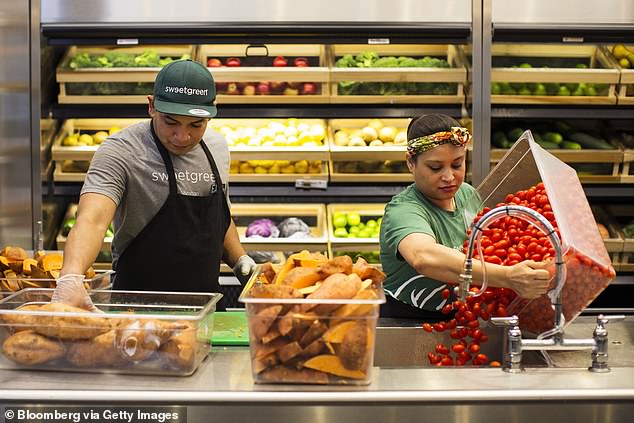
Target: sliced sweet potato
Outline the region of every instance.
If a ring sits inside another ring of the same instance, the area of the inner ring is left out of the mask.
[[[308,258],[309,256],[308,251],[304,250],[300,252],[293,254],[288,257],[286,261],[282,267],[276,275],[275,279],[273,281],[274,284],[281,284],[284,280],[287,273],[295,267],[295,259],[301,260],[303,258]]]
[[[22,273],[25,275],[30,276],[32,273],[32,267],[36,267],[37,265],[37,260],[29,258],[26,258],[22,263]]]
[[[328,355],[324,354],[324,355],[315,356],[304,363],[304,367],[334,375],[354,379],[365,379],[366,373],[360,370],[351,370],[344,367],[339,357],[334,355]]]
[[[351,317],[358,317],[365,316],[369,314],[379,306],[375,304],[345,304],[334,311],[332,315],[333,319],[343,319]],[[378,296],[375,290],[370,288],[371,289],[362,289],[352,298],[357,299],[370,300],[377,299]]]
[[[359,276],[362,280],[371,279],[377,286],[382,283],[385,278],[385,274],[374,266],[368,264],[366,260],[361,257],[359,257],[353,266],[352,271]]]
[[[91,266],[86,270],[85,275],[84,273],[85,278],[90,279],[94,278],[96,275],[96,273],[93,267]]]
[[[314,320],[310,326],[307,330],[303,335],[299,342],[302,347],[305,347],[321,337],[328,329],[324,323],[319,320]]]
[[[0,252],[0,256],[4,256],[9,262],[22,261],[28,257],[27,251],[20,247],[6,246]]]
[[[353,267],[352,259],[348,256],[339,256],[320,265],[318,268],[322,279],[324,279],[333,274],[337,273],[341,273],[348,274],[352,273],[352,265]]]
[[[308,267],[317,267],[327,262],[329,258],[320,253],[311,253],[308,258],[294,258],[295,263],[294,264],[295,266]]]
[[[317,281],[316,283],[310,286],[303,288],[299,289],[299,290],[302,294],[306,296],[311,294],[316,290],[318,289],[322,282],[323,281]]]
[[[368,332],[367,325],[365,321],[360,320],[355,322],[355,325],[350,328],[345,334],[338,354],[344,367],[350,370],[358,370],[366,367],[368,355]]]
[[[317,315],[313,313],[299,313],[299,306],[295,306],[279,320],[277,327],[282,335],[288,335],[293,330],[301,330],[303,332],[311,325],[313,321],[317,319]]]
[[[43,256],[38,259],[38,267],[45,272],[58,271],[62,269],[63,263],[63,254],[51,253]]]
[[[4,256],[0,256],[0,272],[4,272],[6,270],[10,269],[9,262],[9,260]]]
[[[322,339],[329,343],[339,343],[343,342],[344,336],[356,323],[355,321],[346,321],[348,322],[339,323],[338,325],[331,327],[328,331],[323,334]]]
[[[273,353],[266,356],[259,358],[253,358],[253,369],[254,373],[258,374],[264,371],[269,368],[270,368],[279,364],[279,359],[275,353]]]
[[[328,376],[324,373],[309,369],[304,368],[299,370],[285,366],[279,365],[262,372],[259,376],[258,382],[296,383],[313,384],[328,384]]]
[[[297,289],[304,288],[310,286],[314,284],[318,281],[322,279],[319,271],[317,267],[295,267],[287,272],[285,279],[281,281],[281,285],[291,286]]]
[[[9,269],[4,271],[4,279],[1,281],[0,288],[5,291],[10,291],[14,292],[22,289],[21,282],[16,273],[12,270]]]
[[[267,344],[279,338],[281,335],[277,329],[276,327],[272,327],[263,337],[262,335],[261,341],[263,344]]]
[[[349,299],[354,297],[361,287],[362,283],[358,275],[353,273],[348,275],[336,273],[328,277],[315,292],[307,296],[307,299]],[[318,315],[325,315],[340,306],[336,304],[320,304],[315,311]],[[316,307],[316,304],[302,304],[302,311],[308,311]]]
[[[255,351],[255,358],[261,358],[273,353],[288,343],[288,341],[282,337],[278,337],[273,340],[265,344],[261,343],[257,343],[254,347]]]
[[[296,298],[300,299],[304,297],[300,292],[291,286],[285,285],[259,284],[254,284],[248,292],[248,296],[254,298]]]
[[[286,363],[287,362],[298,355],[302,352],[302,348],[298,342],[290,342],[285,345],[277,350],[276,354],[282,363]]]
[[[324,351],[326,347],[325,342],[321,339],[317,339],[303,349],[301,355],[304,357],[312,357],[320,354]]]
[[[260,274],[265,277],[268,282],[269,283],[270,283],[274,280],[276,273],[276,272],[271,262],[266,262],[261,265],[261,267]]]
[[[252,330],[255,338],[258,339],[265,335],[281,311],[283,307],[280,305],[273,305],[262,309],[252,318],[249,321]]]

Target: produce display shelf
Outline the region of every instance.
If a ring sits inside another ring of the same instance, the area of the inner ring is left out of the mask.
[[[607,229],[609,234],[609,238],[602,238],[607,251],[610,256],[615,272],[620,270],[622,252],[624,249],[624,239],[617,223],[611,215],[601,206],[594,205],[590,207],[597,222],[603,224]]]
[[[71,69],[70,62],[80,53],[97,54],[115,53],[130,54],[140,54],[149,50],[154,50],[162,57],[180,58],[184,55],[194,56],[195,47],[190,45],[161,45],[153,46],[120,47],[81,47],[73,46],[69,48],[56,70],[56,80],[59,84],[58,102],[62,104],[145,104],[147,100],[147,95],[151,93],[153,84],[160,67],[107,67]]]
[[[55,164],[55,168],[53,174],[53,180],[56,182],[79,182],[83,183],[86,175],[86,171],[74,170],[67,170],[62,162],[56,161]]]
[[[219,104],[269,104],[328,103],[330,96],[329,90],[330,72],[327,66],[327,46],[310,44],[298,45],[276,44],[267,45],[261,44],[232,44],[228,45],[216,44],[199,46],[196,59],[207,66],[217,84],[217,100]],[[301,66],[296,66],[295,61],[301,61]],[[279,61],[286,64],[282,66]]]
[[[365,173],[361,172],[351,172],[349,173],[338,171],[335,162],[331,161],[328,162],[330,174],[330,181],[339,183],[352,182],[370,182],[393,183],[409,183],[413,182],[413,177],[411,173],[392,173],[370,172]]]
[[[619,88],[617,94],[617,98],[618,104],[623,105],[634,105],[634,69],[627,69],[620,66],[613,56],[614,61],[617,62],[615,65],[620,71],[620,81]],[[634,51],[634,45],[625,46],[631,51]]]
[[[533,44],[493,44],[492,51],[494,66],[491,71],[491,80],[493,84],[503,83],[523,85],[530,84],[564,84],[600,84],[608,85],[606,89],[598,90],[597,95],[573,95],[568,88],[556,94],[534,90],[533,93],[519,94],[491,93],[491,104],[551,104],[555,105],[570,104],[597,105],[608,104],[617,104],[616,87],[619,81],[620,74],[606,54],[604,50],[596,46],[568,46]],[[512,59],[514,65],[520,65],[530,60],[534,61],[542,59],[556,60],[576,59],[585,61],[586,68],[518,67],[495,67],[496,58]],[[535,91],[540,94],[534,95]]]
[[[619,270],[623,272],[634,272],[634,238],[627,237],[621,228],[630,222],[634,221],[634,207],[630,204],[612,204],[605,206],[607,213],[615,220],[616,220],[619,226],[619,235],[624,239],[620,267],[619,265]]]
[[[331,75],[331,103],[352,103],[356,104],[379,103],[399,104],[410,103],[460,104],[464,102],[464,95],[467,78],[466,62],[462,48],[454,45],[373,45],[349,45],[341,44],[332,46],[332,57],[334,61],[347,54],[356,55],[364,51],[373,51],[382,57],[389,56],[423,57],[424,56],[441,57],[449,62],[450,68],[398,67],[378,68],[339,68],[334,66],[330,69]],[[386,95],[372,94],[361,94],[345,95],[340,92],[339,86],[340,82],[376,83],[424,83],[437,84],[437,88],[444,84],[454,84],[455,88],[448,88],[445,93],[435,94],[431,93],[393,94]]]
[[[112,118],[110,119],[68,119],[64,121],[55,139],[51,150],[53,160],[71,160],[90,161],[99,145],[83,146],[70,146],[64,145],[64,139],[68,136],[77,133],[93,133],[99,131],[109,132],[109,129],[116,127],[119,128],[124,128],[128,126],[141,121],[142,119],[117,118],[117,119]]]
[[[334,232],[335,228],[332,220],[335,215],[341,213],[349,213],[353,212],[359,214],[362,222],[368,218],[375,219],[382,217],[384,213],[385,204],[373,203],[340,203],[336,204],[327,204],[328,226],[328,235],[331,248],[333,252],[340,250],[371,251],[379,249],[379,238],[349,238],[335,237]]]
[[[579,176],[580,181],[586,183],[618,183],[622,182],[622,172],[621,165],[624,160],[623,150],[597,150],[593,149],[579,150],[549,149],[548,152],[568,164],[605,164],[611,166],[611,171],[604,174],[592,174],[580,173]],[[499,162],[509,150],[504,149],[491,149],[490,156],[490,160],[492,164]]]
[[[623,183],[634,183],[634,166],[631,164],[634,160],[634,149],[625,149],[624,154],[622,174],[621,181]]]
[[[74,218],[77,212],[78,204],[74,203],[70,204],[63,218],[62,222],[66,222],[70,218]],[[56,239],[57,248],[62,251],[65,247],[67,237],[62,234],[63,227],[61,227]],[[104,237],[103,243],[101,247],[100,252],[105,253],[110,253],[113,237]]]
[[[308,181],[314,181],[314,180],[327,182],[329,178],[327,165],[327,161],[320,164],[320,173],[230,173],[229,177],[230,183],[294,183],[305,180]]]
[[[231,207],[231,213],[237,228],[241,243],[247,251],[297,251],[305,249],[312,251],[326,251],[328,244],[326,208],[323,204],[259,204],[233,203]],[[277,224],[289,217],[296,217],[303,220],[310,228],[311,238],[291,237],[279,238],[247,237],[246,232],[249,223],[257,219],[267,218],[272,220]]]

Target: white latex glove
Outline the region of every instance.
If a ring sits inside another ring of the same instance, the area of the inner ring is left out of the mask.
[[[84,275],[78,274],[67,274],[57,279],[57,285],[52,297],[51,302],[58,302],[63,303],[95,312],[100,312],[100,310],[94,306],[84,286]]]
[[[239,258],[233,267],[233,272],[243,286],[246,283],[251,275],[255,270],[257,266],[255,262],[252,258],[245,254],[239,257]]]

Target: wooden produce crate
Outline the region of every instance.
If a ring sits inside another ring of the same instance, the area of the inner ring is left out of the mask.
[[[63,226],[68,218],[75,218],[78,206],[75,202],[69,205],[62,221],[62,226],[59,231],[56,240],[58,250],[64,250],[67,237],[63,233]],[[105,237],[101,248],[100,253],[97,257],[96,262],[104,262],[110,264],[112,260],[111,255],[111,251],[112,237]]]
[[[550,149],[547,151],[577,170],[580,181],[584,183],[619,183],[622,179],[622,172],[621,165],[624,159],[623,150],[618,149],[612,150],[597,150],[593,149],[579,150]],[[502,159],[509,150],[503,149],[492,149],[490,154],[492,167]]]
[[[465,86],[467,82],[467,69],[463,49],[459,46],[445,45],[334,45],[332,53],[331,82],[332,103],[387,103],[391,104],[398,103],[462,104],[464,100]],[[373,51],[381,57],[405,57],[422,58],[427,56],[446,60],[450,67],[446,68],[434,67],[335,67],[336,61],[347,54],[355,56],[364,51]],[[342,91],[340,83],[355,83],[349,95]]]
[[[634,220],[634,207],[630,204],[613,204],[605,206],[605,209],[610,216],[617,222],[619,235],[623,240],[623,251],[619,268],[620,271],[626,272],[630,272],[634,271],[634,238],[627,237],[622,230],[623,227]]]
[[[40,119],[40,172],[42,181],[48,181],[52,175],[53,165],[51,158],[51,150],[53,142],[58,126],[58,121],[51,119]]]
[[[83,47],[73,46],[66,53],[56,71],[56,77],[60,90],[57,101],[61,104],[145,104],[147,100],[147,94],[152,94],[154,80],[161,67],[108,67],[72,69],[70,65],[73,58],[82,53],[101,55],[109,53],[117,53],[139,55],[149,50],[153,50],[163,58],[168,57],[178,59],[185,55],[194,57],[194,47],[190,45],[157,46],[111,47]]]
[[[328,245],[326,209],[323,204],[250,204],[233,203],[231,207],[231,213],[237,228],[241,243],[247,251],[292,252],[307,250],[314,252],[327,252]],[[272,238],[252,237],[246,237],[247,226],[256,219],[268,218],[277,224],[290,217],[296,217],[302,220],[309,226],[311,237],[307,238],[281,237]]]
[[[327,161],[329,157],[329,150],[326,123],[323,119],[211,119],[208,125],[223,134],[228,142],[232,160],[242,161],[247,160],[320,160]]]
[[[343,203],[339,204],[327,204],[328,223],[329,253],[332,258],[343,253],[351,254],[359,252],[378,252],[380,249],[378,237],[356,237],[356,238],[336,236],[335,231],[335,226],[332,219],[337,215],[341,214],[356,213],[360,216],[360,222],[364,223],[371,219],[375,221],[383,216],[385,204],[375,203],[361,203],[357,204],[351,203]],[[349,230],[349,224],[345,227]]]
[[[617,94],[617,103],[620,105],[629,105],[634,104],[634,69],[621,67],[618,60],[613,56],[608,47],[602,45],[602,48],[606,55],[612,59],[615,68],[619,70],[620,74],[620,79]],[[634,52],[634,45],[629,45],[625,47]]]
[[[406,130],[410,119],[333,119],[329,121],[328,134],[330,149],[330,177],[332,182],[411,182],[413,178],[405,163],[406,141]],[[376,141],[369,140],[375,132],[379,136],[381,126],[395,128],[396,132],[395,137],[405,139],[399,144],[390,143],[379,145],[373,145]],[[371,133],[365,133],[366,141],[363,140],[358,132],[367,130]],[[346,134],[342,141],[337,134],[340,130]]]
[[[230,45],[201,45],[198,51],[197,60],[207,65],[216,82],[217,94],[217,103],[222,104],[249,103],[247,104],[269,104],[329,103],[329,89],[330,73],[327,66],[325,45],[286,45],[280,44],[262,45],[232,44]],[[274,62],[279,55],[287,61],[287,66],[274,66]],[[236,66],[227,66],[228,59],[238,59],[240,64]],[[294,64],[298,60],[306,64],[301,66]]]
[[[605,208],[597,205],[592,205],[591,208],[593,214],[597,222],[602,224],[607,228],[609,235],[607,238],[602,236],[606,249],[611,258],[613,267],[614,267],[615,271],[619,271],[624,245],[624,239],[616,221]]]
[[[53,173],[53,180],[56,182],[83,182],[86,176],[86,174],[90,161],[77,161],[65,160],[63,161],[54,161],[55,165]]]
[[[620,74],[603,50],[596,46],[568,46],[537,44],[494,44],[492,48],[493,66],[491,73],[492,88],[491,103],[496,104],[616,104],[616,88]],[[532,67],[523,67],[527,63]]]
[[[121,129],[133,124],[138,123],[144,119],[140,119],[119,118],[117,119],[68,119],[64,121],[55,139],[51,150],[53,160],[58,161],[69,160],[90,161],[100,144],[68,146],[64,144],[64,139],[73,134],[84,134],[93,135],[98,132],[103,131],[109,133],[114,133],[117,128]]]
[[[634,165],[631,163],[634,162],[634,149],[625,149],[624,152],[623,164],[621,182],[624,183],[634,183]]]

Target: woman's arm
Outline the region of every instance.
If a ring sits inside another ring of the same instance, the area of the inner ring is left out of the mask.
[[[418,273],[437,280],[452,283],[457,283],[464,264],[465,254],[437,243],[430,235],[419,233],[412,233],[404,238],[398,245],[398,250],[401,255]],[[524,261],[513,266],[504,266],[486,263],[487,285],[494,287],[503,287],[512,289],[524,298],[535,298],[545,293],[549,284],[550,274],[546,269],[549,263],[540,263],[532,261]],[[483,269],[479,260],[473,260],[473,282],[478,285],[482,284],[483,276]]]

